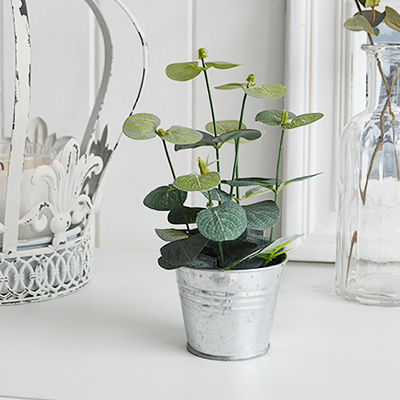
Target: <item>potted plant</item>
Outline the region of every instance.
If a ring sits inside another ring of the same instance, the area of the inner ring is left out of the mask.
[[[256,87],[254,75],[249,75],[244,83],[229,83],[215,88],[219,90],[240,90],[243,94],[239,120],[216,120],[208,77],[209,69],[227,70],[239,65],[226,62],[206,62],[207,52],[204,48],[198,50],[198,61],[171,64],[166,67],[166,75],[172,80],[184,82],[203,74],[207,90],[211,113],[212,121],[206,125],[205,131],[178,126],[173,126],[166,130],[160,128],[160,119],[152,114],[141,113],[129,116],[123,126],[123,131],[130,139],[143,140],[159,137],[162,141],[172,178],[171,182],[150,192],[144,199],[144,205],[154,210],[168,212],[168,220],[174,227],[166,229],[156,229],[157,235],[167,243],[162,248],[158,263],[164,269],[175,270],[180,293],[189,351],[201,357],[223,360],[235,360],[252,358],[267,353],[269,346],[269,338],[282,268],[286,260],[287,245],[300,235],[273,240],[273,230],[280,217],[280,210],[276,200],[282,189],[289,184],[307,179],[318,174],[294,178],[284,182],[280,180],[281,157],[285,132],[315,122],[324,115],[317,113],[297,115],[285,110],[265,110],[257,114],[255,120],[264,124],[282,129],[275,174],[271,177],[239,177],[239,149],[242,144],[253,142],[261,138],[262,134],[258,129],[248,129],[243,122],[246,101],[249,97],[263,99],[276,99],[284,96],[288,90],[280,84],[264,84]],[[176,174],[168,147],[172,143],[176,152],[207,146],[214,155],[212,161],[198,159],[198,171],[182,175]],[[234,159],[231,176],[223,180],[220,171],[220,148],[229,142],[233,143]],[[187,206],[188,195],[192,192],[202,192],[205,201],[199,206]],[[273,199],[265,199],[260,195],[273,192]],[[242,204],[245,199],[256,200],[251,203]]]
[[[365,110],[351,119],[340,136],[339,161],[339,210],[337,236],[336,279],[336,293],[345,299],[371,305],[400,306],[400,218],[400,164],[399,160],[400,144],[400,104],[399,100],[400,82],[400,43],[375,43],[375,37],[387,27],[400,33],[400,16],[391,6],[378,11],[380,0],[354,0],[356,14],[345,22],[344,27],[352,31],[362,31],[367,33],[368,43],[361,46],[368,56],[367,96],[368,102]]]

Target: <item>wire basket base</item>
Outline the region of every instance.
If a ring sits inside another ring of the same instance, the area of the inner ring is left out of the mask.
[[[11,305],[42,301],[61,297],[72,293],[82,288],[90,281],[92,274],[92,249],[91,238],[88,233],[68,242],[63,248],[56,250],[51,246],[37,247],[29,249],[20,249],[12,256],[0,259],[0,305]]]

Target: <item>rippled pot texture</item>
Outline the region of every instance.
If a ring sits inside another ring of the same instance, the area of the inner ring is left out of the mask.
[[[176,270],[176,274],[179,290],[187,339],[187,347],[190,352],[200,357],[224,361],[243,360],[257,357],[267,353],[281,275],[286,260],[277,265],[259,269],[230,271],[199,269],[183,267]]]

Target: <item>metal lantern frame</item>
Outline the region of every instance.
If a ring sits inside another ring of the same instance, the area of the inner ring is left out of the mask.
[[[110,80],[113,54],[111,36],[106,21],[97,4],[92,0],[84,0],[92,11],[100,28],[104,44],[104,63],[102,79],[93,108],[81,143],[71,137],[57,139],[54,134],[48,137],[43,126],[43,121],[38,118],[29,124],[29,117],[31,82],[31,45],[27,0],[11,0],[15,40],[15,96],[13,122],[9,158],[5,200],[4,221],[0,221],[0,233],[3,237],[0,254],[0,304],[18,304],[55,298],[69,294],[85,286],[92,277],[92,244],[90,231],[93,224],[95,212],[99,209],[100,196],[105,174],[122,135],[120,132],[115,146],[111,146],[107,143],[108,131],[106,126],[101,139],[96,140],[95,135],[96,127]],[[41,201],[22,215],[20,210],[26,141],[30,134],[30,141],[36,141],[38,145],[58,143],[61,149],[49,165],[42,165],[35,168],[31,181],[32,187],[39,182],[46,182],[47,198]],[[119,0],[113,0],[120,6],[133,25],[141,41],[143,57],[143,67],[140,87],[132,108],[132,113],[139,100],[147,76],[148,56],[148,47],[141,28],[130,10]],[[21,240],[19,236],[20,228],[28,226],[37,232],[49,231],[51,235]]]

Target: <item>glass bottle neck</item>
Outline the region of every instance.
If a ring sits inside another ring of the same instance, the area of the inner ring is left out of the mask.
[[[379,57],[376,53],[368,53],[367,96],[367,109],[372,110],[389,111],[391,109],[400,112],[400,60],[396,57],[393,59],[389,57]]]

